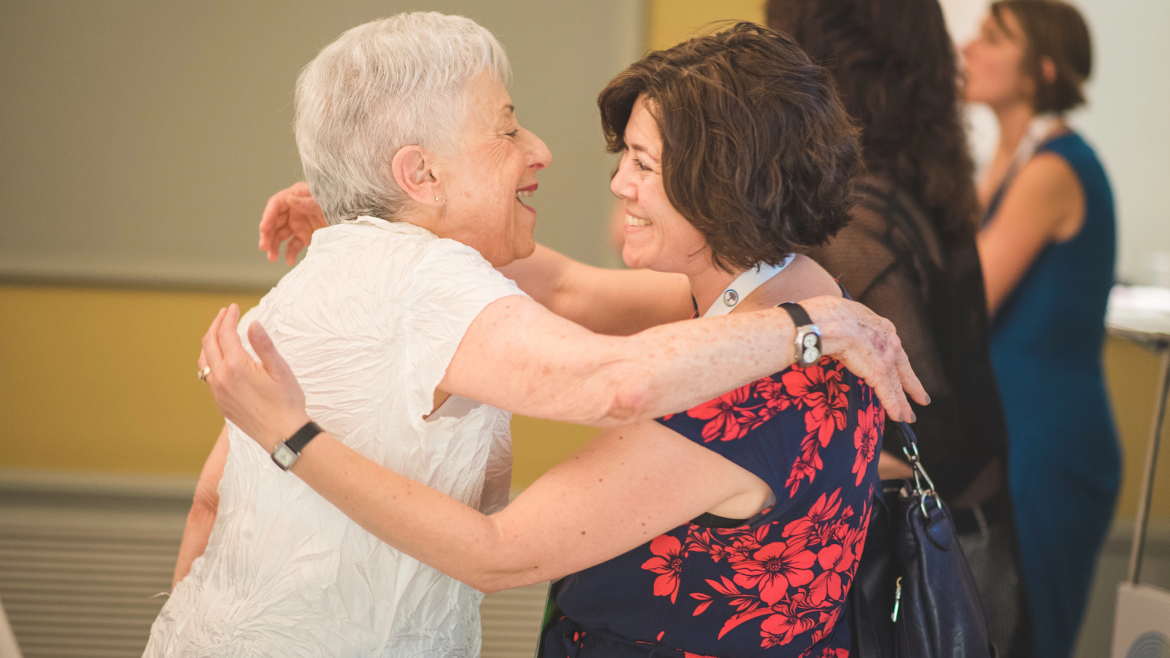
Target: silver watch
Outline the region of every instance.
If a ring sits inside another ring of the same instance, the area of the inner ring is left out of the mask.
[[[822,349],[821,332],[804,309],[798,303],[788,302],[778,306],[787,312],[793,321],[796,329],[795,340],[794,365],[801,367],[808,367],[818,363],[822,355]]]
[[[822,355],[822,347],[820,329],[815,325],[809,324],[797,328],[795,342],[795,361],[802,367],[812,366],[818,362]]]
[[[309,421],[290,438],[277,444],[271,455],[273,462],[284,471],[288,471],[295,463],[306,445],[314,438],[323,431],[316,423]]]

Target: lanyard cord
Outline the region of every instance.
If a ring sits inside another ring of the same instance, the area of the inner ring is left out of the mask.
[[[715,317],[728,314],[743,300],[760,286],[784,270],[795,259],[795,254],[789,254],[780,264],[776,265],[759,264],[755,267],[747,270],[734,280],[730,286],[726,288],[720,296],[703,315],[703,317]]]

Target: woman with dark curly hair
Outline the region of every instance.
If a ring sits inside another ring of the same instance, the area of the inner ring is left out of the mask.
[[[841,612],[864,544],[885,418],[872,390],[839,362],[819,355],[818,338],[791,300],[842,293],[837,283],[811,259],[792,253],[824,242],[845,225],[858,158],[856,133],[824,69],[812,63],[788,37],[745,23],[648,55],[615,78],[598,99],[609,148],[623,157],[610,185],[628,212],[623,256],[628,265],[676,275],[665,279],[638,275],[650,295],[674,295],[674,282],[687,281],[695,315],[711,316],[784,306],[803,328],[796,344],[776,347],[800,353],[799,367],[790,367],[680,413],[607,430],[579,453],[550,471],[502,511],[489,516],[367,461],[326,433],[312,440],[291,471],[381,540],[484,592],[562,577],[556,599],[563,613],[545,635],[545,657],[840,656],[848,652],[851,636]],[[266,365],[257,367],[240,345],[235,323],[219,317],[204,340],[213,391],[226,416],[270,451],[286,428],[308,420],[296,381],[257,325],[251,325],[252,344]]]
[[[862,126],[862,156],[868,173],[858,181],[851,223],[826,246],[807,251],[860,301],[893,322],[904,341],[911,361],[933,401],[929,407],[918,408],[915,428],[923,462],[954,515],[960,539],[981,592],[990,631],[997,646],[1011,656],[1031,655],[1031,640],[1026,618],[1007,481],[1007,434],[990,358],[985,292],[976,241],[977,202],[971,160],[962,123],[955,54],[938,0],[769,0],[767,7],[769,26],[790,33],[812,59],[829,68],[848,113]],[[891,453],[882,453],[882,472],[896,476],[900,462]]]
[[[1102,362],[1106,303],[1113,281],[1116,244],[1114,205],[1108,176],[1091,146],[1065,122],[1064,114],[1084,103],[1083,84],[1091,72],[1092,54],[1089,30],[1075,7],[1055,0],[1013,0],[994,3],[978,37],[964,48],[967,100],[986,104],[994,111],[1000,126],[1000,146],[978,187],[985,210],[979,245],[992,315],[992,357],[1004,403],[1010,439],[1010,475],[1024,574],[1036,630],[1037,654],[1049,658],[1069,657],[1087,604],[1098,553],[1106,537],[1120,484],[1121,456],[1105,386]]]

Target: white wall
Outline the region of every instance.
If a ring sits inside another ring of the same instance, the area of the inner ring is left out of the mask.
[[[1170,259],[1170,206],[1167,202],[1170,177],[1170,63],[1170,3],[1165,0],[1071,0],[1083,13],[1089,25],[1094,45],[1094,70],[1087,89],[1088,106],[1072,114],[1071,121],[1095,148],[1110,176],[1115,195],[1119,225],[1118,279],[1125,282],[1155,283],[1155,260]],[[971,37],[985,12],[986,0],[941,0],[956,43],[962,44]],[[976,161],[985,161],[995,146],[996,133],[993,119],[984,111],[975,110],[971,114]],[[1163,273],[1161,284],[1170,285]]]

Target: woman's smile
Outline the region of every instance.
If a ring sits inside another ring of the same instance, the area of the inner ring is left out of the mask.
[[[536,214],[536,210],[524,203],[521,199],[533,197],[539,185],[535,183],[531,185],[517,190],[515,195],[517,203],[535,215]]]
[[[627,213],[625,226],[627,231],[634,229],[645,227],[651,225],[650,221],[643,218],[640,218],[629,213]]]

